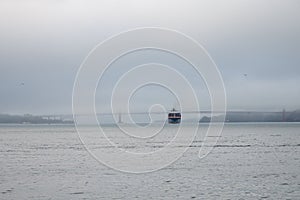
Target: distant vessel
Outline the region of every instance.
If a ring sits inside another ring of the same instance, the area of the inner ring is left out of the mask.
[[[181,122],[181,113],[175,110],[175,109],[174,107],[168,115],[168,123],[173,124],[177,124]]]

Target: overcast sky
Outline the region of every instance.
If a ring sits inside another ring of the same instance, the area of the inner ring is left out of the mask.
[[[228,109],[280,110],[284,108],[291,110],[300,108],[300,0],[247,0],[226,1],[220,0],[196,1],[132,0],[115,1],[113,0],[103,1],[77,0],[0,0],[0,9],[0,113],[32,113],[36,114],[51,113],[72,113],[72,91],[73,85],[78,68],[91,49],[99,43],[109,37],[120,32],[134,28],[148,26],[163,27],[177,30],[192,37],[205,47],[217,65],[223,77],[227,93]],[[139,101],[140,109],[143,109],[143,101]],[[149,87],[149,91],[160,91]]]

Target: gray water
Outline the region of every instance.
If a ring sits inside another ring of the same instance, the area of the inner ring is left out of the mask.
[[[206,125],[201,125],[194,142],[183,155],[182,157],[172,164],[160,170],[151,173],[137,174],[124,173],[112,169],[98,162],[84,148],[73,126],[59,125],[0,125],[0,169],[0,199],[7,199],[300,199],[300,124],[278,123],[270,123],[268,124],[226,124],[224,128],[223,133],[214,149],[203,160],[197,157]],[[165,145],[166,140],[161,138],[147,146],[148,149],[155,148]],[[119,132],[118,127],[106,127],[112,133]],[[141,148],[141,144],[131,145],[131,148]],[[175,127],[165,127],[170,130]]]

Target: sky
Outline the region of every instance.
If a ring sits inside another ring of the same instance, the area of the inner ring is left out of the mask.
[[[0,113],[22,114],[26,113],[39,114],[67,114],[72,113],[72,92],[76,74],[81,64],[90,51],[98,44],[111,36],[127,30],[143,27],[159,27],[177,30],[193,38],[205,48],[220,70],[226,89],[228,110],[237,110],[294,110],[300,108],[300,22],[300,2],[296,0],[231,0],[227,1],[215,0],[200,1],[196,0],[184,1],[174,0],[170,1],[162,0],[125,0],[121,1],[111,0],[105,1],[75,0],[0,0],[0,9]],[[134,104],[137,110],[149,109],[150,104],[156,103],[166,105],[168,109],[176,104],[168,92],[150,87],[142,89],[140,94],[136,93]],[[209,108],[209,102],[202,80],[192,82],[197,91],[198,98],[203,99],[202,108]],[[112,77],[119,71],[117,65],[106,78],[108,85],[113,85],[117,79]],[[190,70],[183,70],[188,80],[197,79]],[[138,57],[146,56],[145,61],[158,53],[149,51]],[[108,105],[106,101],[99,99],[98,104],[100,110]],[[176,63],[173,58],[169,58],[168,64]],[[161,61],[168,59],[168,54]]]

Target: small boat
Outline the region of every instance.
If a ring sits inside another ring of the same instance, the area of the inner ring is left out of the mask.
[[[177,124],[181,122],[181,113],[175,110],[175,109],[174,107],[168,115],[168,123],[173,124]]]

